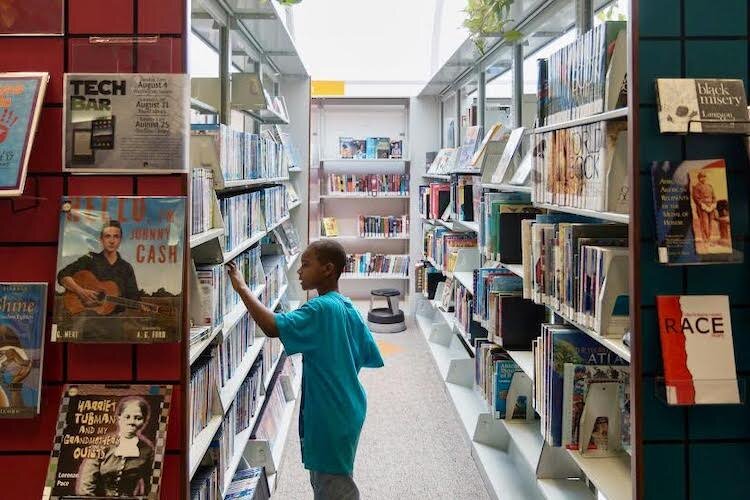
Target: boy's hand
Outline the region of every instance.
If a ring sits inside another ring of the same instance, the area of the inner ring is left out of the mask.
[[[229,262],[226,266],[233,287],[235,291],[238,291],[246,286],[245,281],[240,271],[237,267],[234,262]]]

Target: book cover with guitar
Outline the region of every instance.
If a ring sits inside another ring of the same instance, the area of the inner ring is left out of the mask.
[[[130,343],[175,342],[180,340],[182,328],[183,276],[185,229],[185,199],[181,197],[69,197],[62,200],[53,323],[51,337],[56,342],[113,342]]]

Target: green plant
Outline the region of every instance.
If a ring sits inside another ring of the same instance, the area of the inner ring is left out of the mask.
[[[511,42],[519,40],[522,35],[519,31],[506,29],[513,20],[510,16],[511,7],[515,0],[467,0],[467,5],[464,11],[467,15],[463,25],[469,30],[471,37],[480,53],[484,54],[486,47],[486,36],[501,36],[507,41]]]

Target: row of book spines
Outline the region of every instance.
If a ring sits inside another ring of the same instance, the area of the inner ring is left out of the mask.
[[[352,254],[347,256],[347,264],[344,270],[345,273],[368,274],[373,273],[404,274],[408,274],[409,260],[409,255],[397,255],[371,254]]]
[[[487,404],[492,410],[494,418],[506,418],[507,409],[507,396],[514,374],[522,370],[503,348],[484,339],[476,339],[475,344],[475,386]],[[511,409],[513,418],[526,418],[526,406],[529,402],[521,399],[518,405]]]
[[[192,169],[191,176],[192,192],[191,235],[199,234],[212,229],[213,211],[214,206],[213,173],[211,169],[197,167]]]
[[[612,121],[595,123],[534,135],[536,152],[533,162],[533,200],[537,202],[601,211],[609,211],[627,213],[629,197],[627,175],[627,122]]]
[[[530,220],[522,222],[522,234],[524,277],[524,297],[557,310],[567,317],[589,328],[594,328],[599,314],[598,303],[608,271],[614,272],[616,266],[623,265],[622,259],[627,259],[628,246],[627,227],[623,225],[599,224],[586,225],[565,223],[557,224],[538,223]],[[603,335],[608,332],[597,332]]]
[[[219,153],[219,166],[225,180],[257,179],[261,178],[285,176],[289,166],[289,159],[286,150],[283,145],[272,140],[258,135],[234,130],[225,125],[195,125],[191,125],[192,131],[191,139],[212,136]]]
[[[555,52],[547,60],[539,59],[538,75],[542,78],[538,81],[539,113],[540,125],[551,125],[574,119],[590,116],[605,111],[606,95],[606,73],[614,48],[610,46],[620,31],[626,29],[626,22],[609,21],[602,24],[587,32],[572,43]]]
[[[261,190],[221,199],[220,206],[225,228],[225,238],[228,251],[259,233],[267,227],[276,223],[289,214],[288,208],[287,191],[285,186],[276,186]]]
[[[409,216],[359,216],[359,222],[358,224],[360,237],[376,237],[381,236],[386,238],[391,237],[404,236],[408,235],[409,229]]]
[[[409,179],[408,175],[398,174],[372,174],[363,176],[353,175],[345,175],[329,174],[328,185],[329,192],[352,193],[384,192],[391,193],[408,194],[409,184]]]

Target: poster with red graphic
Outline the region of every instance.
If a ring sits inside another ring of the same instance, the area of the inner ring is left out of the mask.
[[[740,403],[736,371],[728,295],[688,296],[657,296],[657,305],[667,402],[673,405],[716,404]]]
[[[0,73],[0,196],[18,196],[23,193],[28,162],[47,84],[49,77],[48,73]]]

